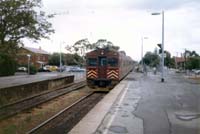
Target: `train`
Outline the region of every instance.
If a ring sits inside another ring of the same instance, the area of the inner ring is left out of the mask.
[[[86,54],[86,73],[87,85],[92,88],[99,87],[106,87],[106,89],[111,89],[123,79],[127,74],[133,70],[134,64],[132,58],[128,56],[125,55],[127,54],[123,51],[118,51],[114,49],[108,48],[96,48],[96,49],[87,53]]]

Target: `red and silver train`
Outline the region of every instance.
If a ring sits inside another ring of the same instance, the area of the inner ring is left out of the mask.
[[[97,49],[90,52],[86,54],[86,62],[87,60],[86,67],[87,72],[86,74],[87,82],[88,86],[93,88],[97,86],[100,87],[106,87],[111,88],[113,87],[131,71],[133,70],[133,60],[128,56],[126,56],[125,52],[121,52],[107,48],[97,48]]]

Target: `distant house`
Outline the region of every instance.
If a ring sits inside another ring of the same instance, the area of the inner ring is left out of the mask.
[[[30,64],[35,66],[38,69],[42,67],[43,66],[48,63],[48,59],[50,54],[46,51],[42,50],[41,47],[39,49],[35,48],[27,47],[23,46],[20,48],[19,49],[17,53],[17,63],[20,65],[27,65],[28,63],[28,56],[26,55],[30,55]]]
[[[176,68],[179,69],[184,69],[185,67],[185,58],[183,57],[174,57],[175,63]]]

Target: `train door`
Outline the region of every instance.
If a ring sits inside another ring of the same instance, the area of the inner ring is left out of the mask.
[[[107,69],[107,58],[105,57],[99,57],[98,62],[99,60],[99,66],[98,70],[99,78],[106,78],[106,75],[107,71],[106,73]]]

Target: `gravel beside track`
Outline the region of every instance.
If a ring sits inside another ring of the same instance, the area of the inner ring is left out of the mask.
[[[63,134],[69,132],[73,127],[75,125],[93,108],[105,95],[105,93],[98,93],[94,92],[84,97],[83,97],[68,107],[67,107],[52,117],[42,123],[28,132],[26,133],[29,134]]]
[[[0,120],[1,120],[8,117],[27,109],[34,107],[40,104],[45,102],[62,95],[85,86],[86,85],[85,81],[82,81],[75,83],[70,86],[66,88],[58,89],[53,91],[40,94],[23,100],[15,103],[4,106],[0,108]]]

